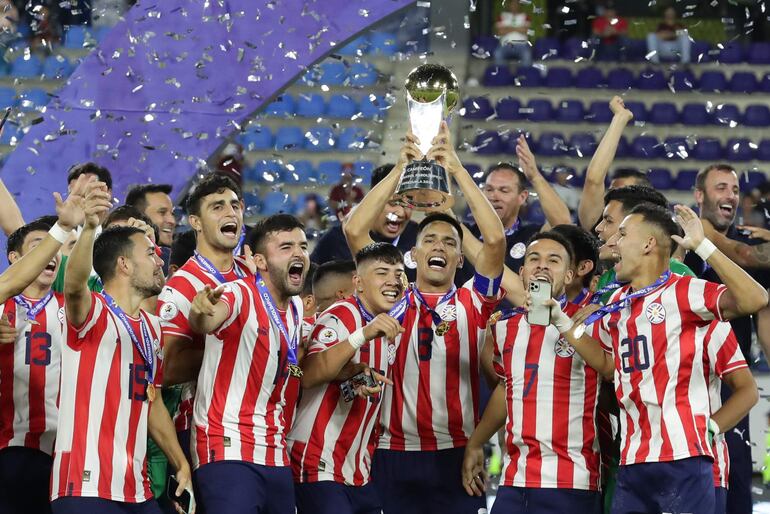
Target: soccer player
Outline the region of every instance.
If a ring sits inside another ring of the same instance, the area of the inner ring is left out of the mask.
[[[142,301],[159,293],[164,283],[160,260],[153,244],[141,229],[133,227],[115,227],[105,230],[95,241],[95,231],[109,206],[110,195],[105,186],[91,190],[86,200],[85,223],[68,262],[65,278],[65,306],[67,325],[67,339],[62,348],[62,379],[51,488],[52,510],[57,514],[130,512],[135,513],[159,513],[160,509],[153,499],[146,470],[146,450],[148,433],[164,452],[174,467],[180,485],[177,494],[190,487],[190,468],[178,443],[175,430],[167,411],[162,405],[150,406],[157,398],[162,379],[161,360],[161,331],[159,319],[139,308]],[[93,264],[104,285],[104,294],[91,293],[86,285]]]
[[[676,206],[677,220],[684,230],[684,237],[677,236],[678,228],[667,208],[645,204],[636,207],[620,224],[617,245],[620,260],[615,266],[618,281],[628,283],[613,294],[609,303],[586,320],[591,335],[581,335],[582,322],[575,333],[572,320],[551,300],[554,323],[588,364],[606,377],[613,376],[616,394],[621,408],[621,459],[612,513],[679,512],[713,512],[715,507],[711,439],[736,425],[757,401],[757,396],[743,383],[752,379],[750,373],[730,373],[726,381],[734,380],[735,393],[715,412],[711,413],[706,355],[707,330],[712,320],[727,320],[754,312],[767,305],[768,295],[766,290],[704,238],[702,226],[696,214],[685,206]],[[672,273],[669,266],[672,239],[687,249],[696,251],[724,281],[724,285]]]
[[[289,375],[300,376],[297,360],[302,316],[302,302],[299,296],[310,264],[303,224],[291,215],[279,214],[261,220],[249,234],[248,244],[254,251],[257,274],[213,289],[208,285],[194,298],[189,317],[189,325],[193,331],[207,335],[193,414],[193,458],[200,503],[206,512],[221,514],[255,512],[266,514],[286,514],[294,511],[294,488],[286,447],[286,409],[286,393]]]
[[[515,512],[542,514],[564,511],[599,514],[600,510],[599,477],[599,457],[594,418],[600,378],[595,370],[588,366],[552,325],[543,326],[529,324],[526,309],[505,310],[491,328],[495,370],[500,380],[494,390],[480,422],[468,442],[462,471],[463,483],[468,494],[483,496],[484,444],[505,424],[506,453],[500,484],[491,514]],[[551,283],[551,295],[569,315],[575,313],[580,306],[567,300],[565,285],[573,280],[574,253],[568,240],[558,232],[550,231],[535,235],[528,245],[520,273],[527,291],[532,280]]]
[[[176,221],[173,203],[169,195],[172,189],[170,184],[145,184],[132,187],[127,193],[125,204],[134,207],[153,222],[159,228],[159,235],[158,244],[165,247],[170,247],[173,241],[173,237]]]
[[[370,466],[377,438],[376,429],[379,419],[379,385],[359,386],[334,380],[348,363],[363,364],[380,375],[387,376],[396,351],[395,338],[404,329],[390,313],[398,304],[405,310],[401,278],[404,272],[403,257],[399,249],[389,243],[373,243],[356,253],[356,295],[337,302],[320,316],[312,332],[308,354],[303,363],[303,393],[297,411],[295,424],[288,437],[296,490],[298,512],[309,514],[380,514],[381,506],[370,480]],[[343,387],[354,393],[362,391],[354,397],[347,397]]]
[[[417,266],[417,281],[407,294],[409,305],[402,324],[406,331],[398,337],[396,354],[392,369],[394,386],[384,389],[381,410],[381,434],[373,462],[372,479],[381,499],[385,514],[436,513],[445,514],[475,512],[485,507],[483,499],[469,496],[465,493],[457,470],[461,469],[464,448],[478,418],[479,356],[488,318],[503,296],[499,288],[505,254],[505,234],[499,217],[455,154],[447,127],[444,122],[426,157],[437,161],[457,183],[467,202],[483,236],[482,252],[476,263],[476,276],[461,288],[454,288],[455,270],[462,265],[462,226],[452,217],[442,213],[431,213],[420,222],[416,246],[411,251]],[[390,174],[371,191],[349,216],[344,229],[351,249],[355,252],[372,242],[368,230],[377,214],[394,193],[405,164],[421,157],[413,135],[408,134],[397,165]]]
[[[353,277],[356,271],[355,263],[352,261],[330,261],[320,265],[317,269],[313,277],[312,284],[312,289],[315,299],[317,307],[317,311],[321,313],[334,303],[352,295],[354,291],[353,282]]]

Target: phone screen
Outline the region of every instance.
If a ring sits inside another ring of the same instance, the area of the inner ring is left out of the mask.
[[[179,504],[179,505],[185,514],[189,513],[190,509],[191,499],[190,493],[185,489],[180,496],[176,496],[175,492],[179,486],[177,480],[173,477],[169,477],[167,493],[168,498],[173,501]]]

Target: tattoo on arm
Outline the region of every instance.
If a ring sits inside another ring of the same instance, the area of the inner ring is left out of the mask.
[[[756,258],[757,262],[764,266],[770,263],[770,243],[763,243],[752,247]]]

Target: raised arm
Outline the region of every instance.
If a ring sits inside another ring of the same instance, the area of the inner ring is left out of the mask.
[[[547,225],[551,227],[562,224],[572,224],[571,214],[567,205],[543,176],[538,169],[534,155],[531,151],[526,141],[525,135],[520,135],[517,142],[516,151],[519,161],[519,165],[531,184],[539,200],[542,209],[547,221]]]
[[[503,270],[502,285],[506,293],[506,298],[513,306],[521,306],[525,304],[526,300],[526,293],[524,289],[522,280],[518,274],[514,272],[504,265]],[[463,255],[476,269],[478,257],[483,254],[483,245],[464,224],[463,227]]]
[[[354,207],[343,222],[343,230],[352,255],[356,255],[359,250],[373,242],[369,233],[378,217],[392,197],[395,192],[405,166],[410,162],[421,158],[422,154],[417,146],[418,139],[410,132],[406,136],[406,141],[400,153],[398,162],[388,175],[365,195],[361,203]]]
[[[7,236],[25,224],[20,210],[12,194],[7,189],[3,181],[0,178],[0,227]]]
[[[615,96],[610,103],[610,107],[614,115],[609,127],[600,142],[588,166],[582,193],[578,208],[578,217],[581,227],[590,231],[600,219],[604,205],[603,200],[605,192],[605,179],[612,163],[623,131],[626,126],[633,118],[631,111],[625,108],[622,98]]]
[[[475,257],[475,270],[477,274],[491,279],[495,279],[501,276],[503,271],[506,247],[506,242],[503,225],[497,214],[469,173],[462,165],[454,149],[448,127],[447,122],[442,122],[439,134],[435,138],[428,153],[428,158],[437,162],[445,168],[449,174],[453,176],[464,197],[479,228],[483,241],[481,251]]]
[[[730,259],[743,268],[766,268],[770,267],[770,243],[762,243],[755,245],[749,245],[743,242],[729,238],[723,234],[715,230],[708,220],[701,220],[704,230],[705,237],[714,243],[718,249]],[[754,232],[751,237],[757,237]],[[760,235],[760,237],[764,235],[763,231]]]
[[[230,313],[228,306],[221,298],[225,288],[222,286],[212,290],[210,286],[206,285],[203,290],[199,291],[194,298],[192,303],[188,321],[190,327],[193,332],[201,334],[207,334],[213,332],[224,323]]]
[[[768,305],[768,292],[745,271],[717,248],[710,240],[705,237],[702,223],[696,214],[688,207],[678,204],[675,208],[677,214],[676,220],[684,230],[684,237],[672,236],[675,241],[686,249],[693,251],[697,254],[714,269],[727,289],[719,298],[719,309],[723,319],[728,320],[754,313]]]

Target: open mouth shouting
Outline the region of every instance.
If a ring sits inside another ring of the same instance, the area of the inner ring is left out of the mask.
[[[735,211],[735,207],[733,204],[729,203],[723,203],[718,206],[719,210],[720,213],[727,218],[732,218],[733,215]]]
[[[388,213],[386,216],[385,230],[389,236],[396,237],[399,233],[404,223],[403,219],[397,215],[393,213]]]
[[[303,275],[305,267],[304,263],[301,261],[294,261],[289,265],[288,274],[288,278],[290,285],[299,287],[302,286],[303,280]]]
[[[544,272],[540,272],[532,276],[532,280],[537,281],[542,281],[550,283],[552,283],[552,277],[548,274]]]
[[[437,256],[432,256],[428,258],[428,265],[429,269],[441,271],[445,269],[447,265],[446,258],[442,256],[436,255]]]
[[[52,276],[55,274],[56,270],[57,263],[56,260],[51,260],[45,268],[44,267],[43,273],[47,276]]]
[[[234,221],[225,222],[220,228],[220,231],[226,238],[235,240],[237,241],[240,236],[238,229],[238,224]]]

